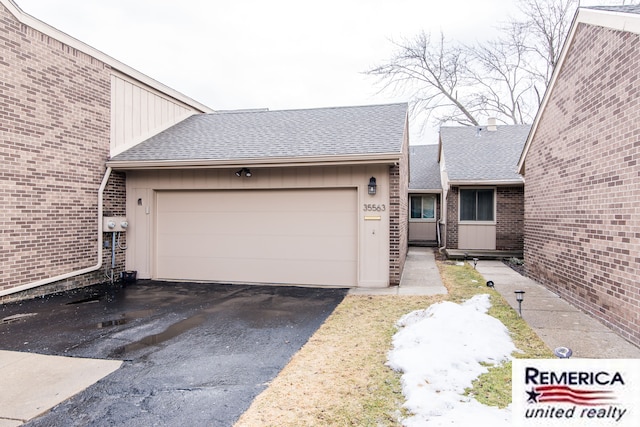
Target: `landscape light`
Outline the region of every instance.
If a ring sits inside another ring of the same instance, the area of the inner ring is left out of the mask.
[[[521,306],[523,299],[523,298],[525,291],[519,290],[515,290],[517,291],[514,291],[516,295],[516,299],[518,303],[519,307],[519,312],[521,318],[522,316]]]

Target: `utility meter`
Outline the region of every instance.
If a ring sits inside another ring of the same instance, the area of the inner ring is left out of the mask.
[[[124,217],[103,217],[103,232],[124,232],[128,227],[128,220]]]

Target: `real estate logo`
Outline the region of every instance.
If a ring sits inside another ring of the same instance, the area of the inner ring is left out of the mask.
[[[513,364],[513,426],[554,426],[558,425],[595,426],[640,426],[640,360],[615,359],[514,359]]]

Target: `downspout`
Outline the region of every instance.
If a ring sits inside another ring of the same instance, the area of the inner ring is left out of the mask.
[[[438,221],[437,228],[438,234],[440,237],[440,225],[446,225],[447,211],[447,195],[448,191],[447,189],[443,189],[441,204],[441,217]],[[444,242],[441,242],[442,246],[438,248],[438,252],[442,253],[442,251],[446,249],[446,232],[445,234]],[[443,220],[442,222],[443,217],[445,220],[443,224]]]
[[[98,232],[97,263],[93,266],[52,277],[40,280],[6,290],[0,291],[0,297],[27,290],[55,282],[95,271],[101,268],[103,263],[103,222],[102,218],[103,214],[103,194],[111,173],[112,168],[108,166],[98,191]]]

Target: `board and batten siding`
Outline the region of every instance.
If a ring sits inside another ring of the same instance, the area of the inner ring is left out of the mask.
[[[114,156],[122,152],[194,114],[199,112],[183,103],[159,92],[131,78],[114,72],[111,76],[111,136],[110,155]]]
[[[389,243],[390,214],[389,165],[360,166],[277,167],[271,168],[251,167],[252,176],[248,178],[235,176],[237,168],[221,169],[201,169],[154,171],[127,171],[127,210],[130,221],[129,234],[129,249],[127,253],[127,269],[137,271],[140,278],[153,278],[157,271],[156,261],[157,231],[157,192],[171,190],[226,190],[230,191],[247,190],[260,190],[319,189],[356,189],[356,202],[355,211],[357,255],[356,285],[363,287],[385,287],[389,285],[390,252]],[[377,177],[378,193],[374,196],[367,194],[367,185],[371,176]],[[385,206],[385,211],[364,211],[364,205]],[[311,220],[309,226],[314,227]]]

